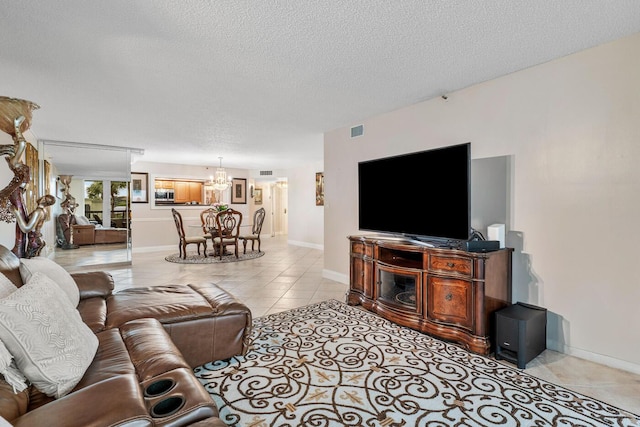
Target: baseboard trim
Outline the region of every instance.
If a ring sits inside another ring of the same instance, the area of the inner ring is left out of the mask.
[[[640,375],[640,365],[612,357],[564,345],[565,346],[556,346],[560,348],[554,348],[555,343],[550,342],[548,346],[549,349],[558,351],[565,354],[576,357],[613,368],[619,369],[628,372],[635,374]]]
[[[177,245],[165,245],[163,246],[139,247],[133,247],[132,249],[132,253],[146,253],[164,251],[171,250],[173,249],[178,250]]]
[[[323,269],[322,272],[322,277],[325,278],[344,284],[349,284],[349,276],[341,273],[336,272],[331,270]]]
[[[315,244],[307,242],[298,241],[292,240],[288,240],[287,243],[291,245],[303,247],[306,247],[320,250],[324,250],[324,245],[322,244]]]

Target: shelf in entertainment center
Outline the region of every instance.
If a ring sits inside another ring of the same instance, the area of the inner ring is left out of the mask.
[[[482,354],[488,354],[492,347],[493,323],[493,312],[511,304],[511,262],[513,250],[509,248],[483,253],[473,253],[455,249],[428,247],[403,238],[382,236],[349,236],[350,246],[350,287],[347,302],[352,305],[359,305],[393,322],[412,328],[439,338],[460,343],[470,350]],[[411,300],[411,304],[401,302]],[[415,293],[409,296],[407,291]]]

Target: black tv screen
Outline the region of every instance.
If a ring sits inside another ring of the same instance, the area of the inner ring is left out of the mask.
[[[364,230],[404,235],[410,238],[426,241],[433,240],[468,240],[470,232],[470,143],[457,145],[373,160],[360,162],[358,166],[359,194],[359,229]]]

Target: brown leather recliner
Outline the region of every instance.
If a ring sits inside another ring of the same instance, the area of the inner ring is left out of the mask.
[[[16,394],[4,380],[0,378],[0,415],[15,426],[47,425],[52,426],[108,426],[121,425],[144,426],[162,425],[179,426],[185,425],[226,426],[218,417],[218,411],[210,396],[195,377],[191,368],[209,361],[218,360],[246,353],[251,322],[251,314],[248,308],[214,284],[197,284],[136,288],[114,293],[113,278],[104,271],[71,274],[79,288],[80,300],[77,308],[83,320],[98,337],[99,345],[93,361],[76,387],[63,398],[54,399],[45,395],[32,386]],[[22,286],[18,258],[0,245],[0,270],[17,286]]]

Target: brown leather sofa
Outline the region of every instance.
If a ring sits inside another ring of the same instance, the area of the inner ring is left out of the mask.
[[[226,426],[218,417],[218,411],[210,396],[193,374],[192,368],[212,360],[219,360],[246,353],[251,322],[251,314],[248,308],[214,284],[195,284],[130,289],[114,293],[113,279],[107,272],[72,273],[80,293],[80,301],[77,308],[83,320],[96,335],[99,343],[95,357],[80,381],[70,393],[58,399],[43,394],[32,385],[18,394],[0,377],[0,415],[14,426],[189,426]],[[19,259],[0,245],[0,270],[18,287],[23,285],[19,270]]]

